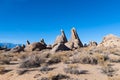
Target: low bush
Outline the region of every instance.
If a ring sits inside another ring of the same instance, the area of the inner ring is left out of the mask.
[[[35,55],[31,55],[23,59],[22,60],[20,64],[20,68],[31,68],[38,67],[43,63],[45,62],[45,58],[41,56],[36,54],[37,55],[33,54]]]

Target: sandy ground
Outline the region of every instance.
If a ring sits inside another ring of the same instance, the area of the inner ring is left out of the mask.
[[[20,68],[18,68],[18,64],[16,63],[17,64],[3,65],[1,65],[6,67],[6,70],[11,70],[6,73],[1,75],[0,76],[0,80],[36,80],[41,78],[42,77],[48,77],[48,76],[60,73],[70,76],[72,78],[82,80],[111,80],[109,79],[108,79],[107,75],[106,75],[102,73],[101,72],[100,68],[102,67],[98,65],[84,64],[76,64],[79,66],[80,70],[85,70],[89,71],[85,74],[76,75],[72,74],[68,74],[64,73],[63,69],[65,65],[66,64],[60,63],[49,66],[54,68],[55,68],[55,69],[46,73],[47,72],[42,73],[40,72],[40,68],[38,67],[39,68],[34,68],[28,69],[28,70],[25,74],[21,75],[19,75],[17,74],[17,70],[20,70]],[[113,67],[118,69],[118,71],[116,72],[116,76],[119,76],[120,74],[120,72],[118,68],[119,68],[120,65],[119,63],[113,63],[112,65]]]

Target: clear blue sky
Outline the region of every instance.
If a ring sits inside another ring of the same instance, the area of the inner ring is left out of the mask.
[[[63,29],[65,32],[69,40],[70,36],[70,30],[73,26],[77,29],[79,36],[83,43],[86,43],[92,40],[99,42],[103,39],[101,38],[106,35],[111,33],[116,35],[120,36],[120,0],[0,0],[0,41],[6,42],[19,43],[25,43],[27,39],[31,41],[31,42],[38,41],[42,38],[44,38],[47,43],[53,43],[56,37],[56,36],[60,34],[60,30]]]

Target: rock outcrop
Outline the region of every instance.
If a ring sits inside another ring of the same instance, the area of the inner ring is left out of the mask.
[[[27,44],[25,45],[30,45],[30,43],[27,39]]]
[[[97,42],[93,41],[90,41],[88,45],[88,47],[94,47],[98,45]]]
[[[25,45],[20,46],[19,44],[17,47],[16,45],[16,47],[11,49],[11,50],[9,51],[14,53],[24,51]]]
[[[35,42],[31,44],[28,44],[28,40],[27,43],[25,50],[26,51],[36,51],[34,50],[40,51],[47,48],[45,47],[47,46],[43,39],[39,42]],[[30,42],[29,41],[29,43],[30,43]]]
[[[71,31],[71,38],[68,42],[66,36],[63,30],[61,30],[61,35],[57,37],[55,43],[53,44],[52,51],[55,51],[53,52],[61,50],[63,51],[66,50],[72,50],[78,48],[83,47],[83,45],[74,27]]]
[[[120,47],[120,38],[112,34],[105,36],[102,41],[98,46],[99,47],[107,47],[111,48]]]
[[[76,30],[74,29],[76,28],[72,28],[71,33],[71,37],[70,41],[68,41],[65,45],[70,48],[70,49],[83,47],[83,45],[78,35]]]
[[[59,43],[54,47],[53,47],[51,51],[54,52],[58,51],[62,51],[71,50],[65,45],[63,44],[65,43]]]
[[[67,41],[66,35],[65,34],[63,30],[61,30],[61,35],[57,36],[57,37],[54,44],[53,43],[53,47],[58,44],[61,43],[66,43]]]

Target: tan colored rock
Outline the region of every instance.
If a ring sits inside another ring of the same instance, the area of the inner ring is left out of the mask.
[[[90,47],[99,45],[96,43],[98,42],[93,41],[90,41],[88,45]]]
[[[62,51],[71,50],[65,45],[63,44],[65,43],[58,43],[55,47],[54,45],[54,49],[53,47],[51,51],[54,52],[58,51]]]
[[[99,47],[106,47],[113,48],[120,47],[120,38],[112,34],[108,34],[110,35],[105,36],[102,41],[98,46]]]
[[[83,45],[78,35],[76,30],[74,29],[76,28],[72,28],[71,33],[71,37],[70,41],[67,42],[69,43],[64,44],[70,48],[78,48],[83,47]]]
[[[66,35],[65,34],[63,30],[61,30],[61,35],[57,36],[57,37],[53,46],[53,48],[56,44],[61,43],[66,43],[67,41]]]
[[[26,51],[35,51],[35,50],[39,51],[47,48],[45,47],[47,46],[45,42],[43,41],[45,40],[41,40],[41,42],[35,42],[31,44],[28,44],[28,40],[27,43],[25,50]],[[29,41],[29,43],[30,43],[30,42]]]

